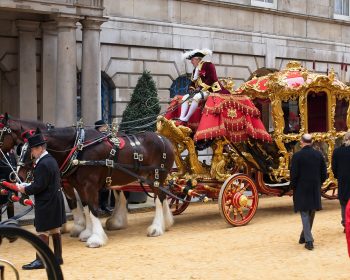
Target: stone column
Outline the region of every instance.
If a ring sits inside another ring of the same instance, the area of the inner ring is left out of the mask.
[[[41,24],[42,30],[42,59],[41,61],[42,65],[41,70],[42,68],[42,118],[43,122],[48,122],[55,125],[56,119],[56,89],[57,67],[57,27],[56,22],[46,22]]]
[[[276,53],[278,48],[273,40],[266,39],[266,50],[265,63],[265,67],[270,68],[276,68]]]
[[[76,28],[76,24],[79,18],[75,16],[70,16],[59,16],[56,18],[57,26],[57,69],[56,92],[56,119],[55,124],[59,127],[70,126],[76,123],[77,119],[77,67]]]
[[[29,119],[36,120],[38,115],[37,104],[37,76],[36,69],[37,71],[36,58],[36,44],[35,37],[39,26],[39,22],[21,20],[17,20],[16,23],[18,29],[19,39],[19,50],[18,48],[19,57],[19,118],[24,119]]]
[[[83,120],[86,125],[93,125],[95,121],[101,119],[101,73],[100,50],[100,26],[105,20],[102,18],[92,18],[88,17],[81,21],[83,27],[82,30],[82,89],[81,97],[82,105],[82,116]]]

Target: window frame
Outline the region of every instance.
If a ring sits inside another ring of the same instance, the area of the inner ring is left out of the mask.
[[[349,10],[349,15],[337,14],[335,10],[335,1],[334,4],[334,13],[333,15],[334,19],[343,20],[350,20],[350,0],[348,4]]]
[[[251,0],[251,5],[254,6],[266,8],[277,9],[277,0],[273,0],[273,3],[270,3],[259,0]]]

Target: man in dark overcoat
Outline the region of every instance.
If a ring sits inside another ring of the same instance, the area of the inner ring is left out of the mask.
[[[350,132],[347,132],[344,136],[342,145],[334,150],[332,158],[332,169],[334,176],[338,181],[338,197],[341,207],[341,224],[345,227],[346,218],[345,213],[346,206],[350,198]]]
[[[327,170],[325,161],[323,155],[318,151],[312,148],[312,136],[309,134],[304,134],[301,139],[301,145],[302,149],[293,155],[291,165],[291,185],[293,189],[293,199],[295,212],[300,212],[302,221],[303,229],[300,236],[299,243],[301,244],[305,243],[305,248],[311,251],[314,247],[313,244],[314,240],[311,231],[312,226],[316,210],[322,210],[321,199],[321,187],[327,176]]]
[[[42,135],[43,134],[36,134],[28,138],[29,147],[31,148],[31,155],[35,158],[34,181],[29,185],[18,185],[19,191],[28,195],[34,195],[35,201],[35,213],[34,224],[39,238],[49,245],[49,235],[52,236],[54,248],[54,253],[57,260],[60,264],[63,264],[62,253],[62,248],[60,228],[66,221],[64,202],[61,188],[60,173],[58,165],[56,161],[46,150],[46,143]],[[37,254],[36,260],[22,267],[24,270],[35,269],[40,269],[44,268],[43,262]]]

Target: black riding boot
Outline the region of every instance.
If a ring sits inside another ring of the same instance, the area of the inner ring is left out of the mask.
[[[14,215],[14,206],[13,202],[8,202],[7,207],[7,213],[8,219],[12,218]]]
[[[44,264],[40,258],[38,254],[36,254],[36,259],[30,263],[22,266],[22,269],[27,270],[39,269],[43,269],[45,268]],[[48,247],[49,245],[49,236],[42,234],[37,236],[47,245]]]
[[[59,233],[55,233],[57,234],[52,234],[53,243],[54,249],[54,254],[56,258],[56,259],[61,266],[63,263],[62,253],[62,249],[61,234]]]

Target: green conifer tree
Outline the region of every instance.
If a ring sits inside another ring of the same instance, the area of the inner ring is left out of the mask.
[[[156,127],[155,121],[161,109],[158,98],[156,85],[149,71],[144,71],[141,77],[139,78],[130,100],[130,101],[122,115],[122,122],[120,126],[120,130],[132,133],[142,131],[155,131]]]

